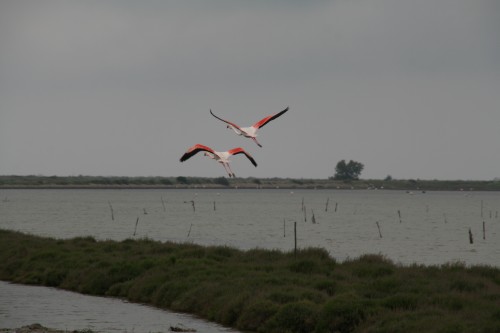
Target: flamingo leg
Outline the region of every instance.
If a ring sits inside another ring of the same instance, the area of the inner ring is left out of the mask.
[[[231,169],[229,164],[227,164],[227,166],[229,169],[231,173],[233,178],[236,177],[235,174]]]
[[[255,137],[252,137],[252,138],[256,144],[260,147],[262,147],[262,146],[257,140]]]
[[[232,172],[227,163],[222,163],[222,164],[224,167],[230,178],[232,177]]]

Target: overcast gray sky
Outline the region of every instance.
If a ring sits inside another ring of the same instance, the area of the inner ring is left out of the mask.
[[[247,1],[221,0],[205,1],[113,0],[101,1],[7,0],[0,2],[0,174],[156,176],[190,176],[213,177],[226,176],[223,168],[200,154],[183,163],[178,160],[190,145],[201,143],[220,151],[240,146],[253,155],[259,165],[256,169],[242,156],[232,156],[232,168],[239,177],[325,178],[333,175],[336,163],[342,159],[359,161],[365,165],[362,178],[465,179],[489,180],[500,176],[500,0],[418,0]],[[258,135],[263,148],[227,130],[223,123],[210,116],[209,110],[244,127],[287,106],[290,111],[262,128]]]

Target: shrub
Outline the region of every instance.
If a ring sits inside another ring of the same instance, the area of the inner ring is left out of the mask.
[[[320,332],[338,332],[345,333],[354,331],[356,327],[365,317],[365,312],[361,302],[354,297],[344,297],[335,299],[326,303],[323,308],[318,324],[317,331]]]
[[[277,304],[267,300],[260,300],[250,305],[244,309],[237,323],[237,327],[241,330],[246,331],[257,331],[261,327],[263,327],[270,318],[275,315],[279,308]]]
[[[325,292],[327,295],[332,296],[335,294],[337,287],[337,285],[335,281],[331,280],[322,280],[324,281],[320,281],[315,284],[315,288],[318,290]]]
[[[229,186],[230,184],[227,178],[223,177],[219,177],[217,178],[216,178],[212,181],[216,184],[224,186]]]
[[[416,296],[410,295],[395,295],[388,298],[384,301],[384,306],[392,310],[414,310],[417,308],[418,304],[418,299]]]
[[[290,265],[290,269],[291,271],[296,273],[311,274],[317,269],[317,263],[311,260],[300,260]]]
[[[450,295],[446,295],[442,296],[438,296],[434,297],[431,301],[431,304],[438,306],[451,311],[458,311],[463,309],[464,307],[464,301],[461,299],[457,297]]]
[[[299,301],[301,302],[290,303],[283,306],[281,308],[268,322],[266,326],[266,331],[275,332],[304,333],[309,333],[314,331],[318,319],[317,308],[313,303],[306,301]]]
[[[60,269],[56,269],[54,270],[50,270],[46,272],[43,284],[47,286],[53,287],[57,287],[62,283],[68,273],[64,270]]]
[[[461,292],[474,292],[485,288],[484,284],[480,282],[475,282],[463,280],[462,279],[460,280],[456,280],[452,282],[450,288],[451,290],[455,290]]]
[[[188,177],[180,176],[176,178],[177,183],[182,184],[189,184],[189,182],[187,178]]]

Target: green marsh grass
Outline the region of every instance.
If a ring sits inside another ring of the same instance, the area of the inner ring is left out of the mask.
[[[468,267],[458,262],[439,266],[397,265],[380,255],[367,255],[340,263],[331,258],[324,249],[299,249],[296,253],[257,249],[246,251],[220,246],[205,247],[192,244],[166,243],[148,240],[98,241],[91,237],[82,237],[66,240],[39,237],[0,229],[0,279],[19,283],[50,286],[87,294],[119,297],[135,302],[150,304],[156,307],[189,313],[247,332],[493,332],[500,332],[500,269],[487,266]]]

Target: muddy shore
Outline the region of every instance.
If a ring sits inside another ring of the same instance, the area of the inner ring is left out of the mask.
[[[64,333],[62,332],[67,333],[68,331],[63,330],[59,330],[45,327],[39,324],[33,324],[29,325],[23,326],[19,328],[2,328],[0,329],[0,333]],[[82,330],[80,331],[71,331],[74,333],[82,333],[84,332],[89,333],[93,331],[88,330]]]
[[[95,331],[88,329],[68,331],[69,330],[62,330],[44,327],[40,324],[36,323],[29,325],[23,326],[19,328],[0,328],[0,333],[96,333]],[[184,327],[171,326],[168,330],[170,332],[196,332],[196,330]]]

